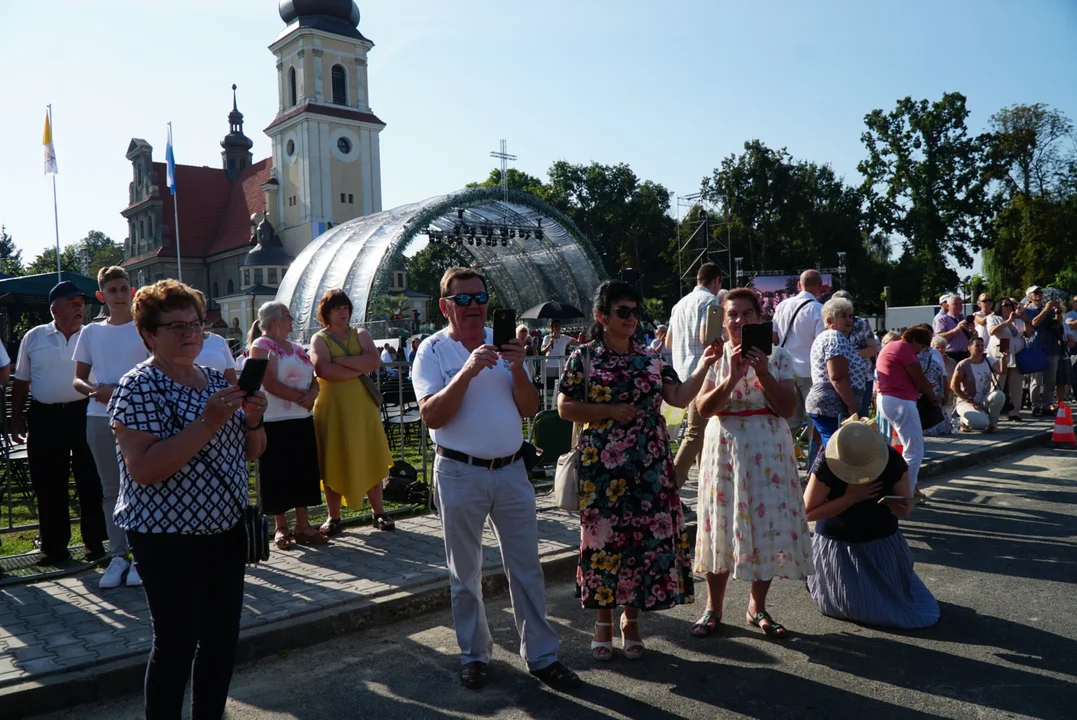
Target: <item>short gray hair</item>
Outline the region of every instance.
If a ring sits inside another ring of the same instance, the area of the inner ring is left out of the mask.
[[[838,316],[841,312],[853,313],[853,303],[844,298],[833,297],[825,303],[822,308],[822,317],[824,321],[828,320],[832,320]]]
[[[832,299],[837,298],[849,300],[851,303],[853,300],[853,296],[848,291],[844,290],[838,290],[832,294]]]
[[[516,332],[517,336],[519,334],[521,330],[528,331],[529,331],[529,329],[526,324],[521,324],[516,327]]]
[[[268,301],[261,306],[258,311],[258,321],[263,334],[271,321],[279,321],[288,309],[288,307],[285,303],[277,301]]]
[[[936,349],[943,350],[947,347],[948,341],[940,335],[934,335],[931,341],[931,347]]]

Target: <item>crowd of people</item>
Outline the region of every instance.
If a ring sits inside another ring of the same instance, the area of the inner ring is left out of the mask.
[[[464,686],[486,685],[493,643],[484,610],[481,585],[482,529],[489,521],[502,552],[524,659],[533,675],[559,691],[578,687],[580,678],[560,661],[558,635],[546,617],[534,491],[528,479],[522,421],[536,414],[542,387],[555,388],[559,415],[578,427],[581,542],[576,583],[581,606],[597,613],[591,649],[594,660],[609,661],[614,655],[614,612],[619,606],[622,654],[633,661],[645,655],[640,613],[695,602],[694,572],[706,576],[707,606],[690,633],[702,639],[720,630],[729,577],[750,583],[744,620],[772,638],[789,635],[766,604],[775,577],[804,581],[823,614],[889,627],[920,628],[938,621],[938,606],[913,570],[913,558],[897,524],[914,509],[925,435],[959,430],[990,433],[1003,417],[1020,420],[1026,384],[1033,416],[1052,414],[1073,383],[1071,356],[1077,334],[1077,296],[1069,313],[1034,285],[1023,302],[981,294],[975,315],[964,316],[960,297],[944,295],[934,322],[877,337],[845,292],[822,301],[822,276],[810,269],[769,317],[754,289],[723,290],[718,266],[707,263],[652,342],[640,342],[643,299],[634,286],[614,280],[599,287],[587,338],[569,337],[555,320],[545,336],[520,326],[514,339],[496,348],[487,324],[488,289],[481,271],[457,267],[444,273],[438,304],[448,326],[405,349],[420,415],[435,445],[434,490],[441,519]],[[353,305],[344,290],[327,290],[316,308],[321,328],[306,347],[291,341],[294,321],[286,305],[272,301],[260,307],[240,361],[265,360],[261,390],[237,387],[237,363],[221,337],[205,332],[206,304],[201,292],[171,279],[135,290],[121,267],[100,270],[96,298],[108,306],[108,319],[84,326],[87,296],[72,282],[60,282],[48,296],[54,321],[28,331],[20,346],[14,375],[12,433],[27,438],[32,485],[39,505],[41,550],[47,562],[63,561],[69,543],[68,478],[75,477],[87,561],[109,560],[100,587],[143,586],[155,631],[145,684],[147,714],[177,716],[190,677],[197,716],[216,717],[223,711],[238,635],[247,544],[243,521],[249,505],[249,462],[260,458],[261,511],[274,519],[274,546],[323,545],[341,530],[341,507],[371,506],[376,529],[391,531],[396,525],[383,509],[382,483],[393,464],[370,375],[399,352],[351,325]],[[699,521],[695,547],[690,547],[679,493],[698,465]],[[661,411],[662,403],[688,409],[676,456]],[[771,322],[771,351],[743,344],[745,327]],[[803,480],[793,438],[804,426],[812,435]],[[531,352],[557,359],[543,378],[533,378],[526,359]],[[329,516],[319,528],[311,524],[309,508],[321,504],[323,491]],[[706,322],[718,309],[722,338],[708,342]],[[70,433],[33,431],[61,423]]]

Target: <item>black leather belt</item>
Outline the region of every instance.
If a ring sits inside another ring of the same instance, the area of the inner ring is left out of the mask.
[[[476,457],[438,445],[436,448],[436,453],[446,458],[492,470],[496,470],[504,467],[522,458],[524,451],[524,445],[514,455],[498,458],[489,459]]]
[[[58,411],[71,409],[84,408],[88,405],[89,398],[63,403],[44,403],[31,398],[31,408],[36,407],[42,410],[53,411]]]

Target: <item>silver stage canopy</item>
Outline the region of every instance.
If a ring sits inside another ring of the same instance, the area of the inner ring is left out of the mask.
[[[312,241],[293,262],[280,285],[276,299],[287,304],[294,318],[294,332],[306,339],[319,328],[316,311],[318,301],[327,289],[343,288],[354,305],[352,325],[366,322],[367,301],[388,291],[393,270],[404,270],[403,253],[417,238],[425,242],[427,229],[452,231],[462,209],[462,221],[471,226],[538,226],[541,218],[542,232],[508,239],[507,246],[464,242],[454,247],[462,265],[481,268],[504,306],[521,311],[548,300],[560,300],[576,306],[590,317],[594,291],[607,277],[591,244],[570,219],[540,199],[524,192],[508,191],[507,202],[501,188],[480,187],[467,189],[348,221],[329,230]]]

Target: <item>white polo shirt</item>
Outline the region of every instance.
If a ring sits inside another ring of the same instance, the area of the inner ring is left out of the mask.
[[[822,305],[815,296],[805,290],[796,295],[788,298],[781,302],[775,310],[773,318],[774,330],[777,334],[780,345],[791,354],[794,374],[799,377],[810,378],[811,374],[810,354],[812,345],[816,337],[825,331],[825,325],[821,315]],[[803,305],[802,310],[797,311]]]
[[[123,376],[137,365],[151,357],[133,321],[120,325],[113,325],[104,320],[84,327],[79,333],[73,356],[75,361],[90,365],[98,383],[116,385]],[[107,404],[91,398],[87,410],[87,417],[108,417]]]
[[[514,455],[523,443],[521,416],[513,398],[512,377],[508,362],[502,358],[494,368],[483,369],[470,383],[455,415],[442,428],[429,430],[434,443],[475,457],[490,459]],[[463,367],[471,353],[458,341],[452,339],[448,327],[425,339],[416,352],[412,375],[416,398],[421,400],[442,390]],[[492,329],[486,328],[486,344],[493,344]]]
[[[20,345],[14,377],[19,380],[29,382],[33,399],[44,404],[56,404],[86,400],[85,396],[74,389],[75,363],[73,356],[81,331],[74,333],[69,339],[56,329],[54,322],[32,328],[27,332]],[[90,382],[95,382],[92,372]]]
[[[236,365],[226,340],[222,337],[210,332],[203,340],[203,347],[194,364],[212,368],[222,373],[229,369],[235,369]]]

